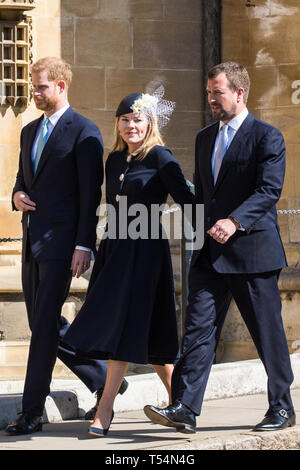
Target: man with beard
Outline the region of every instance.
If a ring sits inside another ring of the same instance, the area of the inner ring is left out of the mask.
[[[289,389],[293,379],[287,344],[281,316],[281,301],[278,286],[278,277],[282,268],[286,267],[286,259],[279,232],[276,207],[283,185],[285,169],[285,145],[281,133],[270,125],[257,119],[248,111],[246,106],[250,85],[248,73],[244,67],[231,61],[214,66],[208,73],[207,91],[209,104],[216,122],[199,131],[196,141],[195,170],[196,203],[204,204],[206,237],[202,249],[193,253],[189,277],[189,296],[186,317],[186,329],[182,347],[182,353],[172,376],[172,405],[162,409],[147,405],[144,410],[147,416],[155,423],[173,427],[183,433],[194,433],[196,428],[196,416],[200,415],[204,393],[224,320],[232,297],[236,303],[251,335],[268,376],[268,395],[269,407],[263,420],[254,427],[255,431],[279,430],[295,424],[295,415]]]
[[[68,104],[68,90],[71,83],[72,73],[70,66],[62,60],[54,57],[46,57],[33,64],[32,71],[33,97],[37,108],[45,113],[40,118],[31,122],[22,129],[19,168],[13,193],[13,209],[23,212],[22,282],[29,323],[32,334],[29,353],[21,414],[15,422],[7,427],[6,432],[11,435],[32,433],[41,429],[44,404],[49,393],[52,373],[57,355],[83,381],[92,392],[97,391],[97,397],[104,387],[107,367],[104,363],[92,358],[84,358],[63,346],[60,341],[69,325],[66,319],[61,316],[61,310],[68,293],[72,276],[80,277],[89,267],[92,253],[95,249],[97,220],[96,211],[101,199],[101,187],[103,180],[103,144],[100,132],[96,125],[73,110]]]

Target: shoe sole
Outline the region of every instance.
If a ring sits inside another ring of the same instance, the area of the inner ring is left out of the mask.
[[[36,432],[42,431],[42,424],[39,424],[34,430],[30,431],[25,431],[15,432],[5,431],[5,434],[9,436],[25,435],[32,434]]]
[[[92,431],[90,428],[88,431],[88,434],[95,436],[99,438],[101,437],[105,437],[108,433],[108,430],[105,430],[99,429],[99,431]]]
[[[155,424],[163,425],[164,426],[169,427],[176,428],[177,431],[180,432],[187,434],[191,434],[196,432],[194,428],[191,426],[187,424],[180,424],[166,418],[165,416],[161,415],[153,410],[148,408],[144,407],[144,412],[147,417]]]

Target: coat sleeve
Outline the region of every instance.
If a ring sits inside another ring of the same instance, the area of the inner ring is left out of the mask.
[[[285,169],[285,147],[284,140],[280,132],[275,128],[270,128],[263,136],[259,142],[257,148],[257,172],[255,190],[242,204],[228,215],[233,217],[240,222],[243,228],[249,233],[252,227],[268,212],[275,206],[280,197],[284,181]]]
[[[19,191],[23,191],[26,192],[26,186],[25,184],[23,170],[22,154],[21,150],[20,151],[19,158],[19,165],[17,173],[16,178],[15,184],[12,191],[12,198],[11,196],[12,202],[12,210],[18,210],[15,205],[13,201],[14,194]],[[23,142],[23,130],[22,130],[20,140],[20,149],[23,149],[22,148]]]
[[[164,148],[159,152],[158,159],[158,169],[161,180],[167,191],[172,197],[176,203],[180,205],[185,215],[191,224],[195,227],[195,197],[192,191],[188,185],[182,172],[180,165],[174,157],[169,149]]]
[[[101,187],[103,182],[103,141],[99,129],[92,123],[84,125],[76,144],[76,152],[77,172],[79,192],[79,214],[76,241],[75,245],[89,248],[94,251],[96,240],[96,227],[98,222],[97,209],[102,197]]]

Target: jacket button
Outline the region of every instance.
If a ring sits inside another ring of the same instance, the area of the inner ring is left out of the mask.
[[[115,198],[118,203],[120,198],[119,196],[118,193]]]
[[[132,155],[129,155],[126,160],[128,163],[131,162],[132,157],[130,156]]]
[[[121,174],[119,178],[120,181],[123,181],[124,177],[124,174]]]

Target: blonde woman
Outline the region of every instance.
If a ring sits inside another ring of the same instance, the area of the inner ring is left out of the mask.
[[[101,437],[107,434],[113,417],[113,404],[129,362],[145,364],[152,364],[166,388],[171,402],[171,378],[174,362],[178,353],[178,342],[172,267],[168,240],[163,238],[158,214],[159,236],[152,236],[151,227],[153,216],[150,208],[165,203],[169,193],[179,205],[194,204],[194,197],[187,185],[179,165],[168,148],[164,146],[159,127],[167,122],[175,104],[164,100],[160,89],[156,95],[136,93],[126,96],[121,102],[116,112],[115,141],[106,163],[106,202],[115,209],[117,226],[114,235],[109,225],[98,250],[85,303],[63,340],[76,349],[109,361],[106,384],[92,425],[88,433]],[[140,237],[132,237],[129,228],[134,219],[130,212],[138,203],[144,210],[144,219],[140,221]],[[124,212],[123,197],[129,212]]]

